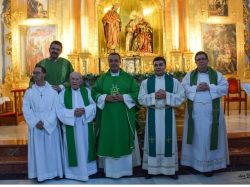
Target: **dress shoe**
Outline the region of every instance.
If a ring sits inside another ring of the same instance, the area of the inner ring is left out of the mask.
[[[168,177],[176,180],[178,179],[178,175],[176,174],[172,175],[168,175]]]
[[[63,178],[58,176],[52,179],[54,179],[55,180],[59,180]]]
[[[212,177],[213,176],[213,172],[204,172],[204,174],[203,172],[204,176],[208,177]]]
[[[153,176],[154,175],[148,174],[145,176],[145,179],[151,179]]]

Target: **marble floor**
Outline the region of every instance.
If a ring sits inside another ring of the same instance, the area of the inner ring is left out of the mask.
[[[0,145],[5,144],[27,144],[27,134],[28,130],[27,126],[25,122],[21,122],[18,126],[0,126]],[[244,111],[239,115],[237,110],[231,110],[229,114],[230,115],[225,115],[226,125],[227,123],[227,129],[228,133],[241,132],[250,132],[250,122],[249,124],[250,118],[250,114],[248,111],[249,115],[245,116]]]
[[[117,179],[104,178],[92,179],[88,180],[90,181],[84,182],[73,180],[64,179],[56,180],[47,180],[42,183],[38,183],[40,184],[50,185],[61,184],[69,185],[72,184],[84,184],[88,185],[92,184],[99,185],[103,184],[107,185],[112,184],[123,184],[121,185],[127,184],[131,185],[132,184],[138,185],[139,184],[163,184],[167,185],[186,184],[250,184],[250,170],[248,171],[244,171],[226,172],[216,173],[214,176],[210,177],[206,177],[200,174],[192,175],[179,175],[179,179],[177,180],[172,179],[165,176],[157,176],[150,179],[146,179],[142,177],[133,178],[133,177],[127,178],[129,177]],[[0,180],[0,184],[37,184],[36,180]]]

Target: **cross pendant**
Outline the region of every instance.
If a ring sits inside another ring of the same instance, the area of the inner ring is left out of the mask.
[[[43,94],[42,96],[42,93],[40,95],[42,99]]]

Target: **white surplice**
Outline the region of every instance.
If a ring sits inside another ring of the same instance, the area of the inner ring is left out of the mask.
[[[166,92],[166,99],[162,99],[158,100],[155,99],[155,93],[148,94],[147,87],[147,83],[148,79],[143,81],[140,87],[140,91],[139,93],[138,100],[140,104],[146,107],[155,107],[155,123],[156,153],[156,157],[152,157],[148,155],[149,150],[148,143],[148,114],[147,117],[147,122],[145,128],[144,148],[143,153],[143,163],[142,168],[148,171],[149,174],[155,174],[153,175],[160,174],[171,175],[175,174],[175,171],[178,171],[178,151],[177,144],[176,127],[175,112],[173,108],[172,117],[172,157],[165,157],[164,152],[165,154],[165,107],[176,107],[180,105],[185,99],[184,89],[178,80],[173,79],[173,93]],[[165,90],[165,75],[161,76],[156,76],[155,81],[155,91],[158,91],[160,89]]]
[[[46,82],[45,86],[40,87],[35,84],[31,88],[26,90],[23,100],[23,111],[26,122],[28,126],[28,178],[37,178],[38,181],[42,181],[47,179],[51,179],[58,176],[61,177],[63,176],[62,160],[62,143],[60,131],[56,114],[56,107],[58,100],[58,93],[52,88],[50,84]],[[36,124],[40,121],[42,121],[44,125],[44,129],[41,130],[36,127]]]
[[[213,114],[212,111],[212,99],[219,98],[227,94],[228,84],[224,77],[217,71],[217,79],[218,85],[210,84],[208,73],[198,73],[197,85],[201,82],[206,82],[209,86],[209,91],[202,91],[198,92],[196,91],[197,87],[196,85],[190,86],[190,72],[184,78],[182,84],[185,89],[186,96],[189,100],[193,101],[193,113],[192,113],[194,121],[194,135],[192,145],[187,143],[188,112],[186,109],[185,116],[183,138],[182,144],[181,165],[189,166],[201,172],[208,172],[226,167],[229,162],[227,135],[225,122],[224,115],[221,104],[220,105],[219,126],[218,131],[218,150],[210,150],[210,140],[212,125]]]
[[[126,155],[119,158],[103,157],[99,157],[99,166],[100,168],[104,168],[105,175],[106,177],[115,178],[119,178],[123,176],[129,176],[133,175],[133,167],[141,165],[141,161],[139,147],[137,133],[135,129],[135,137],[134,144],[135,148],[132,153],[133,154]],[[127,94],[123,94],[123,96],[124,102],[129,109],[135,106],[136,102],[133,100],[131,96]],[[104,94],[100,96],[99,95],[97,102],[97,104],[98,108],[103,109],[105,105],[105,99],[107,95],[108,94]],[[119,76],[119,71],[118,73],[114,73],[110,72],[112,77],[113,76]]]
[[[64,157],[64,165],[65,177],[68,178],[77,180],[86,181],[89,179],[89,175],[95,174],[97,171],[96,161],[88,162],[88,123],[92,121],[96,114],[96,105],[91,96],[90,90],[88,89],[88,93],[89,105],[85,106],[83,99],[81,95],[80,89],[76,90],[72,89],[72,109],[66,109],[64,102],[64,96],[65,90],[59,94],[59,103],[57,107],[57,113],[58,117],[62,123],[74,127],[74,132],[76,151],[78,167],[69,167],[66,134],[66,129],[64,124],[63,127],[63,135]],[[79,117],[75,117],[74,112],[75,108],[84,108],[85,112],[83,116]]]

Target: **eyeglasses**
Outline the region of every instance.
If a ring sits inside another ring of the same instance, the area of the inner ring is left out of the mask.
[[[160,63],[158,64],[154,64],[154,67],[160,67],[164,66],[164,63]]]
[[[207,58],[198,58],[194,61],[202,61],[209,60]]]
[[[117,59],[113,59],[115,60],[111,59],[110,58],[109,62],[119,62],[119,60]]]
[[[43,72],[34,72],[31,74],[35,75],[39,75]]]

